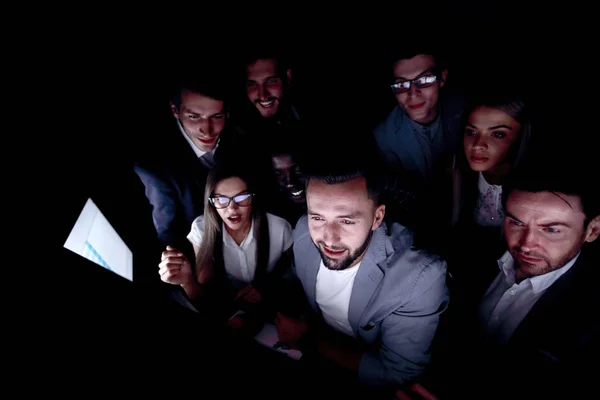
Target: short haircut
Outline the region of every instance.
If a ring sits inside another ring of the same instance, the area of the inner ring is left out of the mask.
[[[188,91],[200,94],[225,103],[227,108],[230,95],[226,79],[226,75],[224,71],[215,66],[204,66],[197,68],[190,68],[187,70],[180,71],[177,81],[174,83],[171,98],[172,103],[178,110],[181,106],[183,91]]]
[[[549,168],[545,165],[529,165],[521,169],[517,169],[509,175],[503,185],[502,202],[505,209],[507,200],[511,193],[515,191],[521,191],[534,193],[543,192],[560,193],[577,196],[580,198],[582,208],[585,215],[584,227],[586,227],[591,220],[600,215],[600,200],[598,197],[597,189],[591,181],[584,178],[581,171],[577,171],[573,168],[557,169],[561,167]]]
[[[441,71],[447,68],[447,59],[441,50],[433,44],[422,43],[415,45],[408,44],[400,45],[399,44],[397,49],[389,51],[389,65],[394,66],[399,60],[407,60],[419,55],[429,55],[433,57],[437,71]]]

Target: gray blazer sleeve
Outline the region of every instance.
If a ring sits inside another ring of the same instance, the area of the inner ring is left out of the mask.
[[[381,342],[378,350],[363,354],[359,367],[359,380],[367,385],[388,386],[399,385],[410,381],[422,373],[430,359],[430,349],[442,312],[448,307],[449,295],[446,283],[446,262],[434,257],[428,264],[421,266],[420,271],[406,283],[398,283],[403,287],[407,285],[408,295],[399,307],[393,312],[384,318],[380,325]]]

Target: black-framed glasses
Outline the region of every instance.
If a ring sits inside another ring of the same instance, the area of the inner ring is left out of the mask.
[[[436,74],[427,74],[418,77],[414,79],[405,81],[397,82],[390,86],[394,94],[399,94],[408,92],[413,84],[414,84],[416,88],[420,89],[429,87],[435,84],[438,78]]]
[[[220,209],[227,208],[232,200],[236,205],[242,207],[246,207],[251,205],[254,194],[250,193],[243,193],[233,197],[219,196],[214,196],[209,198],[210,203],[216,208]]]

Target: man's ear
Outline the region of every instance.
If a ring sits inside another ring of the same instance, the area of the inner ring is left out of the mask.
[[[291,68],[288,68],[286,72],[287,84],[289,85],[291,82],[292,77],[292,73]]]
[[[377,206],[375,213],[375,218],[372,225],[372,230],[374,231],[380,226],[383,221],[385,214],[385,206],[384,204]]]
[[[444,69],[440,74],[440,88],[444,86],[447,78],[448,73],[448,69]]]
[[[179,119],[179,111],[177,107],[171,102],[170,103],[171,110],[173,114],[176,119]]]
[[[588,242],[592,242],[597,239],[600,234],[600,215],[592,219],[588,224],[587,229],[586,227],[585,241]]]

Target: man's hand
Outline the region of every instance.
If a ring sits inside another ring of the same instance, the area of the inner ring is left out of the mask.
[[[303,320],[287,317],[278,311],[275,321],[275,324],[278,334],[280,342],[293,348],[297,348],[297,345],[300,339],[304,336],[308,329],[308,324]]]

